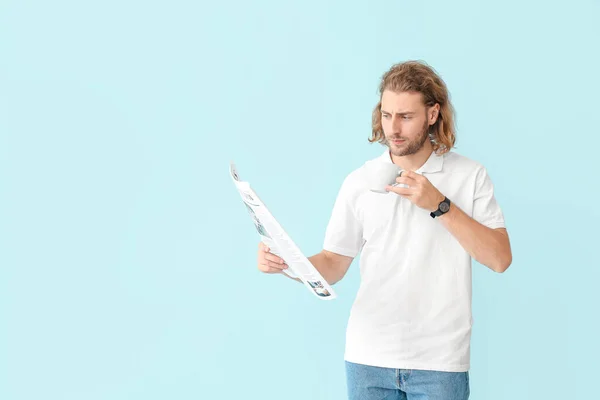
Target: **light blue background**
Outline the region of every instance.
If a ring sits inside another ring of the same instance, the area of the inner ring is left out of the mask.
[[[448,84],[457,113],[457,152],[479,161],[489,168],[511,237],[515,262],[503,276],[474,263],[474,320],[471,380],[472,399],[592,398],[597,391],[598,341],[599,224],[598,141],[600,7],[598,1],[510,1],[485,4],[475,1],[273,2],[115,1],[1,1],[0,8],[0,398],[4,400],[39,399],[345,399],[343,352],[346,322],[359,282],[357,261],[336,288],[339,300],[323,303],[292,280],[258,273],[255,263],[258,236],[228,175],[228,161],[233,161],[307,256],[319,252],[337,189],[348,172],[383,151],[381,145],[367,143],[379,77],[395,62],[420,58],[433,66]]]

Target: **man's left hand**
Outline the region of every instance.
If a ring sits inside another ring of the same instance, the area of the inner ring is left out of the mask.
[[[396,179],[396,183],[408,185],[408,188],[397,186],[386,186],[386,191],[393,192],[407,199],[417,206],[428,211],[432,212],[438,209],[439,204],[444,200],[445,196],[424,176],[412,171],[403,171],[400,177]]]

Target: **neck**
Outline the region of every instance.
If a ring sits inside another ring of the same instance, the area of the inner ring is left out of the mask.
[[[433,150],[433,146],[429,140],[427,140],[421,149],[417,152],[413,154],[405,156],[395,156],[390,152],[391,159],[393,163],[399,166],[404,170],[415,171],[422,167],[429,158]]]

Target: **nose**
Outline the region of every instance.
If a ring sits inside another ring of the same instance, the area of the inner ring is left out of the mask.
[[[392,121],[392,130],[394,134],[401,134],[402,130],[401,124],[401,120],[399,117],[395,117]]]

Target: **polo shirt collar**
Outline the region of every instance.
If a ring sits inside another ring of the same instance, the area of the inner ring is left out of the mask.
[[[415,172],[420,174],[425,173],[433,173],[442,171],[444,158],[443,155],[439,155],[432,151],[431,155],[423,165],[417,170]],[[386,149],[380,157],[382,161],[389,163],[393,163],[389,150],[390,149]]]

